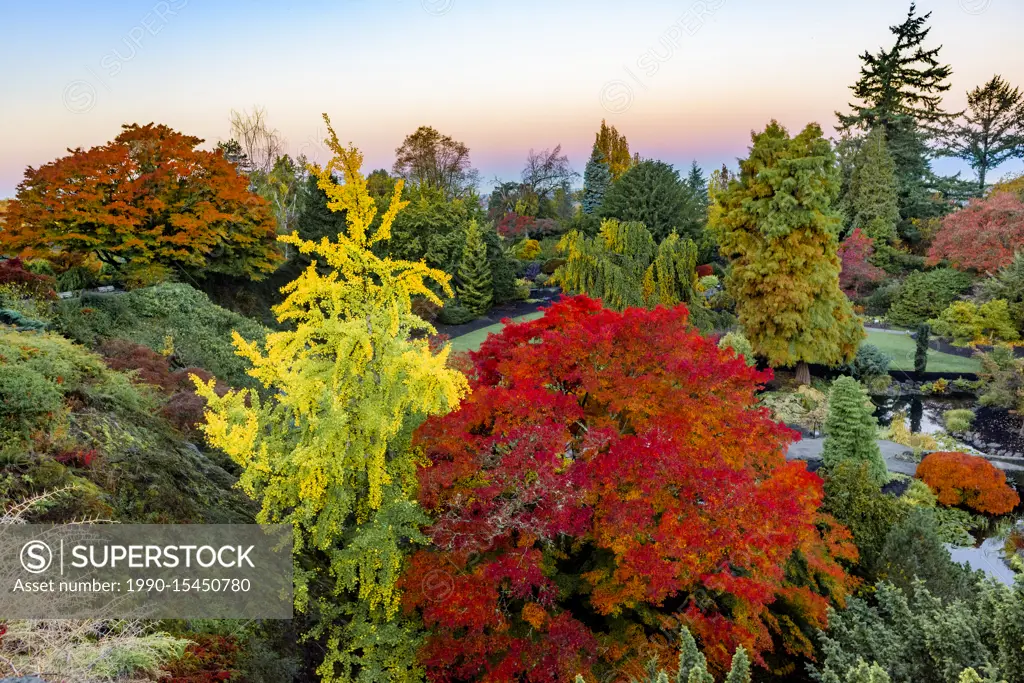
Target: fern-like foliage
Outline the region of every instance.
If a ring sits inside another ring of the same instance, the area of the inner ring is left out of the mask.
[[[314,257],[308,269],[282,290],[287,297],[274,311],[287,330],[268,335],[264,346],[234,336],[236,351],[253,365],[249,373],[272,392],[266,401],[250,390],[217,396],[212,383],[197,381],[198,391],[208,400],[206,435],[210,443],[226,451],[244,470],[239,484],[262,505],[260,523],[289,522],[295,529],[295,608],[312,613],[315,627],[309,635],[325,643],[325,658],[318,671],[324,681],[410,681],[418,677],[414,654],[417,640],[397,615],[400,597],[396,584],[407,545],[425,540],[418,529],[426,518],[413,500],[415,461],[407,440],[416,419],[453,410],[469,389],[464,376],[447,367],[448,347],[435,352],[421,333],[433,332],[430,325],[412,313],[411,300],[416,295],[442,305],[427,283],[434,280],[450,298],[449,276],[422,263],[380,258],[371,247],[388,239],[395,216],[409,202],[401,201],[402,181],[398,181],[391,201],[377,228],[370,230],[378,211],[360,169],[364,158],[353,146],[343,148],[325,114],[333,158],[325,167],[310,166],[333,212],[345,212],[348,228],[334,240],[307,241],[293,233],[279,239]]]

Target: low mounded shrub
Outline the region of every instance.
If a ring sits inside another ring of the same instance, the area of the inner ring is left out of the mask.
[[[964,432],[969,431],[973,422],[975,416],[973,411],[969,409],[956,409],[943,412],[943,421],[946,428],[949,432]]]
[[[995,515],[1009,514],[1020,502],[1019,496],[1006,482],[1006,474],[984,458],[957,452],[935,452],[925,457],[917,468],[917,474],[935,493],[939,502],[945,505],[963,505],[979,512]]]

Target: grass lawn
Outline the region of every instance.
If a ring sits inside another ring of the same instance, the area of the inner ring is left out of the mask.
[[[893,358],[891,368],[899,370],[913,371],[914,359],[916,344],[911,335],[872,330],[867,330],[867,342],[873,344]],[[979,360],[944,353],[929,349],[927,372],[953,372],[976,373],[980,370]]]
[[[489,334],[499,332],[505,325],[498,323],[493,325],[456,337],[451,340],[452,352],[476,351]],[[513,322],[523,322],[533,320],[539,318],[543,315],[543,311],[535,311],[535,312],[520,316],[512,319]]]

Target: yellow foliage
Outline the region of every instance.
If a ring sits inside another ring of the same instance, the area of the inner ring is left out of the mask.
[[[325,167],[310,166],[333,211],[345,211],[349,229],[334,240],[308,241],[294,233],[278,239],[315,258],[303,273],[281,290],[287,297],[274,311],[285,330],[268,335],[264,347],[233,335],[237,353],[252,362],[249,374],[263,383],[268,399],[252,391],[235,391],[217,397],[213,385],[195,379],[199,393],[208,400],[206,437],[244,468],[239,485],[261,503],[260,523],[286,522],[294,525],[297,555],[316,549],[326,554],[337,600],[321,601],[319,607],[329,646],[319,671],[325,681],[341,680],[362,665],[375,647],[350,611],[329,616],[355,594],[371,629],[396,617],[400,597],[396,587],[405,542],[417,536],[422,517],[413,499],[416,459],[401,439],[411,416],[438,415],[455,408],[468,391],[467,379],[447,365],[449,348],[433,353],[425,337],[434,328],[411,312],[414,295],[442,304],[426,282],[435,281],[450,298],[449,275],[420,263],[378,257],[370,247],[389,238],[395,215],[409,203],[401,200],[402,181],[398,180],[390,203],[376,229],[371,229],[378,210],[360,170],[364,157],[353,147],[343,148],[325,114],[333,158]],[[296,608],[305,610],[315,573],[296,565]],[[334,182],[333,172],[341,171],[342,183]],[[396,669],[391,680],[404,678]],[[378,512],[388,521],[376,523]],[[390,662],[398,658],[378,652]]]

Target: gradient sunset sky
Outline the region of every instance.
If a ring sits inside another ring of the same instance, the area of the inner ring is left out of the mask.
[[[26,166],[49,162],[70,147],[89,147],[114,138],[123,122],[159,122],[205,139],[209,146],[229,137],[229,111],[261,105],[286,141],[286,151],[323,161],[321,112],[329,112],[339,136],[364,150],[368,168],[391,167],[396,146],[419,125],[431,125],[468,145],[487,192],[494,177],[517,178],[528,151],[562,144],[575,168],[581,172],[602,117],[626,135],[633,151],[685,168],[695,158],[707,171],[744,155],[752,128],[762,128],[773,116],[793,130],[815,120],[831,135],[837,109],[845,109],[860,66],[858,54],[892,44],[888,26],[903,21],[908,1],[740,0],[520,0],[514,3],[485,0],[123,0],[96,2],[41,0],[0,3],[0,93],[0,198],[12,196]],[[947,109],[964,107],[965,91],[999,73],[1015,85],[1024,86],[1024,3],[1019,0],[920,0],[919,10],[932,12],[930,45],[944,45],[941,56],[954,70]],[[999,169],[995,177],[1024,168],[1015,161]],[[947,159],[936,166],[944,172],[962,166]]]

